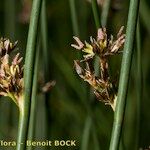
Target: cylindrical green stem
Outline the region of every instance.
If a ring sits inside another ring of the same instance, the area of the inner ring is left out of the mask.
[[[35,52],[36,46],[37,37],[38,29],[38,24],[40,13],[41,4],[42,0],[33,0],[33,2],[31,16],[29,30],[27,43],[26,52],[25,64],[24,77],[25,90],[24,95],[23,110],[24,111],[20,112],[19,124],[18,135],[17,146],[17,150],[25,150],[26,144],[27,135],[28,131],[29,120],[30,112],[30,104],[31,100],[32,90],[33,80],[32,82],[33,77],[34,63],[35,56],[36,50]]]
[[[113,128],[112,133],[110,147],[109,149],[112,150],[118,150],[120,139],[122,126],[123,124],[125,108],[126,99],[128,88],[129,77],[131,64],[133,47],[134,40],[136,28],[138,13],[139,8],[139,4],[140,0],[130,0],[130,5],[128,18],[126,36],[126,40],[124,48],[122,63],[119,84],[118,96],[117,101],[115,113],[114,120]]]
[[[50,81],[50,68],[48,67],[50,67],[49,63],[50,65],[50,54],[49,50],[50,50],[48,47],[48,33],[47,22],[46,5],[46,0],[43,0],[42,5],[41,22],[41,31],[42,47],[43,59],[44,77],[44,81],[45,83]],[[49,103],[49,99],[50,93],[44,93],[44,104],[45,108],[44,109],[46,116],[45,115],[46,119],[45,126],[45,131],[47,131],[46,134],[47,139],[50,138],[50,133],[51,129],[50,131],[51,123],[51,113]]]
[[[110,8],[111,0],[105,0],[104,3],[102,10],[101,19],[102,27],[106,27],[108,18],[108,16]]]
[[[29,123],[28,136],[28,140],[29,140],[33,141],[34,137],[35,129],[34,131],[35,127],[35,122],[36,112],[37,96],[37,84],[38,78],[39,62],[39,56],[40,46],[40,42],[39,45],[38,44],[36,55],[34,67],[33,83],[32,91],[32,95],[31,99],[32,99],[31,103],[30,118]],[[32,150],[32,146],[30,146],[29,145],[28,150]]]
[[[92,9],[94,17],[94,19],[96,26],[97,30],[99,28],[101,24],[100,21],[100,16],[99,11],[100,13],[99,8],[97,2],[97,0],[93,0],[91,1],[92,3]]]
[[[75,3],[77,1],[73,0],[69,0],[70,6],[71,16],[73,29],[73,33],[77,36],[79,36],[79,28],[78,23],[76,10]]]
[[[48,82],[50,78],[49,63],[49,58],[48,43],[48,34],[47,25],[47,21],[46,6],[46,0],[43,0],[42,4],[41,17],[41,33],[42,47],[44,65],[44,66],[45,82]]]
[[[137,56],[136,60],[137,64],[137,79],[136,77],[137,81],[137,110],[136,108],[137,112],[137,121],[136,125],[137,123],[136,132],[136,149],[139,149],[140,133],[140,123],[141,109],[142,93],[142,67],[141,52],[141,45],[140,30],[140,23],[138,19],[138,21],[136,33],[136,42]]]

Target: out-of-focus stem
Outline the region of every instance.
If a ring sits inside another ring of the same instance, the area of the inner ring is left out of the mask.
[[[44,81],[45,83],[50,81],[50,67],[49,69],[50,65],[49,65],[50,63],[50,57],[49,57],[50,55],[48,45],[48,34],[47,21],[46,4],[47,1],[45,0],[43,0],[42,5],[41,22],[41,31],[42,43],[43,57],[44,73]],[[45,106],[44,110],[46,115],[45,117],[46,117],[45,125],[46,137],[48,138],[50,137],[50,133],[51,119],[51,114],[49,104],[49,98],[50,94],[48,93],[44,93],[44,108]]]
[[[77,17],[76,8],[76,4],[75,6],[76,0],[69,0],[70,7],[71,17],[73,29],[73,33],[77,36],[79,36],[79,29]]]
[[[102,6],[101,20],[102,27],[106,27],[109,13],[111,2],[111,0],[105,0],[104,3],[103,8]]]
[[[91,127],[92,123],[92,118],[89,116],[87,116],[85,123],[85,125],[83,133],[82,141],[81,150],[87,150],[88,149],[88,145],[90,134]]]
[[[100,19],[100,15],[99,11],[100,13],[99,8],[97,2],[97,0],[91,0],[92,4],[92,9],[94,17],[95,24],[97,29],[101,26]]]
[[[140,23],[138,19],[136,34],[136,41],[137,57],[136,55],[137,59],[136,58],[137,66],[137,87],[136,85],[137,89],[137,110],[136,108],[137,112],[137,121],[136,126],[137,124],[136,131],[136,149],[140,148],[139,147],[140,135],[140,123],[141,109],[142,93],[142,61],[141,56],[142,58],[141,53],[141,45],[140,30]]]
[[[47,21],[46,6],[46,0],[43,0],[42,4],[41,23],[41,36],[42,44],[43,56],[44,66],[45,82],[48,82],[50,78],[49,63],[49,58],[48,43],[48,34],[47,25]]]

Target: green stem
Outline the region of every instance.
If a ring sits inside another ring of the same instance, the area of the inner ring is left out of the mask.
[[[140,133],[140,122],[141,108],[142,92],[142,67],[141,52],[141,45],[140,30],[140,24],[138,19],[138,21],[136,33],[136,37],[137,53],[137,116],[136,114],[137,118],[137,121],[136,126],[137,124],[136,131],[137,129],[136,136],[136,149],[139,149]]]
[[[100,16],[99,11],[100,13],[99,8],[97,2],[97,0],[93,0],[91,1],[92,3],[92,9],[94,17],[95,24],[97,29],[101,26],[100,20]]]
[[[50,81],[50,71],[49,66],[50,66],[49,64],[50,58],[48,46],[48,33],[47,22],[46,5],[46,0],[43,0],[42,5],[41,22],[41,30],[42,44],[43,56],[44,72],[44,81],[45,83]],[[45,93],[44,96],[44,104],[45,108],[44,110],[46,115],[45,118],[46,116],[45,130],[47,131],[46,133],[46,137],[49,138],[50,138],[51,133],[50,135],[51,118],[51,113],[49,105],[49,98],[50,94],[49,93]]]
[[[83,133],[82,141],[81,150],[87,150],[88,148],[89,139],[90,135],[90,132],[92,124],[92,120],[90,116],[87,116],[85,123],[85,125]]]
[[[122,63],[121,70],[120,78],[119,83],[118,97],[116,107],[114,118],[113,128],[112,133],[110,145],[110,150],[118,150],[119,143],[120,141],[121,131],[123,123],[124,118],[125,106],[127,94],[129,78],[130,71],[131,65],[132,56],[134,39],[136,28],[138,13],[139,8],[139,4],[140,0],[130,0],[130,5],[128,18],[126,36],[126,40],[124,48]]]
[[[26,141],[27,137],[29,120],[30,112],[30,104],[31,100],[32,90],[33,80],[32,82],[33,76],[34,61],[36,50],[35,52],[36,47],[36,43],[38,30],[38,20],[39,20],[41,4],[42,0],[33,0],[30,23],[28,37],[26,51],[25,66],[24,75],[25,85],[25,89],[23,107],[23,112],[20,112],[19,125],[18,132],[17,149],[18,150],[25,150],[26,145]]]
[[[44,64],[44,70],[45,78],[45,82],[48,82],[50,78],[49,75],[50,77],[49,64],[49,58],[48,43],[48,34],[47,25],[47,21],[46,6],[46,0],[43,0],[42,4],[41,19],[41,36],[42,44],[43,56],[44,60],[43,58]]]
[[[36,112],[37,96],[37,89],[38,83],[37,85],[38,78],[39,62],[39,54],[40,48],[40,44],[39,42],[37,49],[36,55],[34,68],[33,83],[32,91],[32,95],[31,99],[32,99],[31,103],[30,118],[29,123],[28,136],[28,140],[29,140],[33,141],[34,137],[35,129],[35,122]],[[29,150],[32,150],[33,149],[31,145],[30,147],[26,148]]]
[[[70,7],[71,15],[72,23],[73,29],[73,33],[77,36],[79,36],[79,28],[77,18],[77,16],[75,4],[75,0],[69,0]]]
[[[111,2],[111,0],[105,0],[104,3],[102,10],[101,19],[102,27],[106,27],[107,26],[107,22],[110,8]]]
[[[95,150],[100,150],[99,142],[96,129],[95,126],[94,122],[92,126],[92,132],[93,140],[95,147],[94,146]]]

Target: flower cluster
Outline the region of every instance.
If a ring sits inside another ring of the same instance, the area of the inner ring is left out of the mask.
[[[16,46],[17,42],[13,43],[11,43],[9,39],[0,39],[0,50],[1,54],[0,61],[0,95],[3,96],[7,96],[11,98],[17,105],[20,108],[22,108],[23,91],[24,87],[23,78],[23,67],[21,66],[21,62],[23,58],[21,57],[20,59],[19,54],[19,52],[13,59],[13,60],[10,59],[9,52],[11,52]],[[10,62],[11,60],[11,64]]]
[[[2,57],[7,53],[8,54],[13,50],[14,50],[18,42],[16,41],[15,43],[11,43],[9,39],[3,38],[1,38],[0,41],[0,57]]]
[[[109,67],[108,62],[108,57],[114,55],[121,53],[120,49],[123,45],[125,41],[125,34],[121,33],[123,32],[123,28],[122,26],[117,35],[117,37],[114,41],[114,38],[111,34],[110,38],[107,37],[106,28],[102,28],[98,29],[97,38],[97,39],[92,38],[94,37],[90,37],[90,43],[86,42],[85,40],[84,44],[78,37],[74,37],[76,44],[71,44],[71,46],[78,50],[80,50],[85,53],[83,55],[83,60],[76,60],[74,61],[75,67],[77,73],[83,80],[87,82],[93,87],[94,91],[95,94],[97,98],[107,104],[111,105],[114,111],[117,97],[116,86],[111,80],[110,76],[108,72]],[[100,75],[98,76],[95,75],[95,70],[92,64],[92,62],[95,56],[98,56],[99,58]],[[81,63],[84,63],[84,69],[81,65]]]

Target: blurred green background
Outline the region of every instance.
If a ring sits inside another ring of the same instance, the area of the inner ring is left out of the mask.
[[[77,146],[72,148],[62,147],[62,149],[103,150],[108,150],[113,122],[113,112],[110,107],[105,105],[97,100],[90,91],[90,87],[80,79],[74,70],[73,61],[74,60],[79,58],[78,52],[69,46],[74,42],[72,37],[75,35],[79,36],[83,40],[87,40],[88,42],[90,36],[96,37],[97,32],[94,21],[92,10],[91,3],[85,0],[75,0],[75,4],[77,16],[77,20],[78,32],[74,29],[73,24],[72,9],[70,5],[71,0],[47,0],[46,10],[47,15],[48,39],[48,48],[49,54],[48,58],[49,62],[49,74],[47,74],[49,80],[55,80],[56,84],[48,94],[46,101],[44,95],[39,90],[37,100],[36,116],[35,139],[38,140],[42,140],[46,139],[53,140],[66,140],[71,139],[77,141]],[[150,146],[150,100],[149,96],[150,86],[150,81],[149,77],[150,71],[150,53],[149,49],[150,45],[150,0],[141,0],[140,11],[141,41],[143,86],[142,90],[143,94],[141,101],[141,105],[140,124],[141,128],[140,133],[140,147],[144,149]],[[0,36],[9,38],[14,41],[18,40],[18,50],[24,57],[28,32],[30,13],[32,1],[30,0],[1,0],[0,5],[0,17],[1,21],[0,26]],[[135,50],[132,62],[132,69],[130,77],[130,86],[129,86],[124,124],[120,149],[129,150],[136,150],[136,136],[137,132],[136,127],[138,115],[137,108],[137,90],[136,56],[136,52]],[[18,112],[15,105],[7,98],[0,97],[0,139],[15,140],[17,135],[18,117]],[[109,14],[107,31],[110,34],[116,35],[121,26],[126,26],[129,4],[129,0],[113,0]],[[110,61],[112,77],[120,73],[121,55],[117,56],[114,56]],[[42,47],[41,52],[39,78],[39,88],[41,80],[43,80],[43,66]],[[99,6],[100,13],[102,6]],[[51,149],[61,149],[52,147]]]

